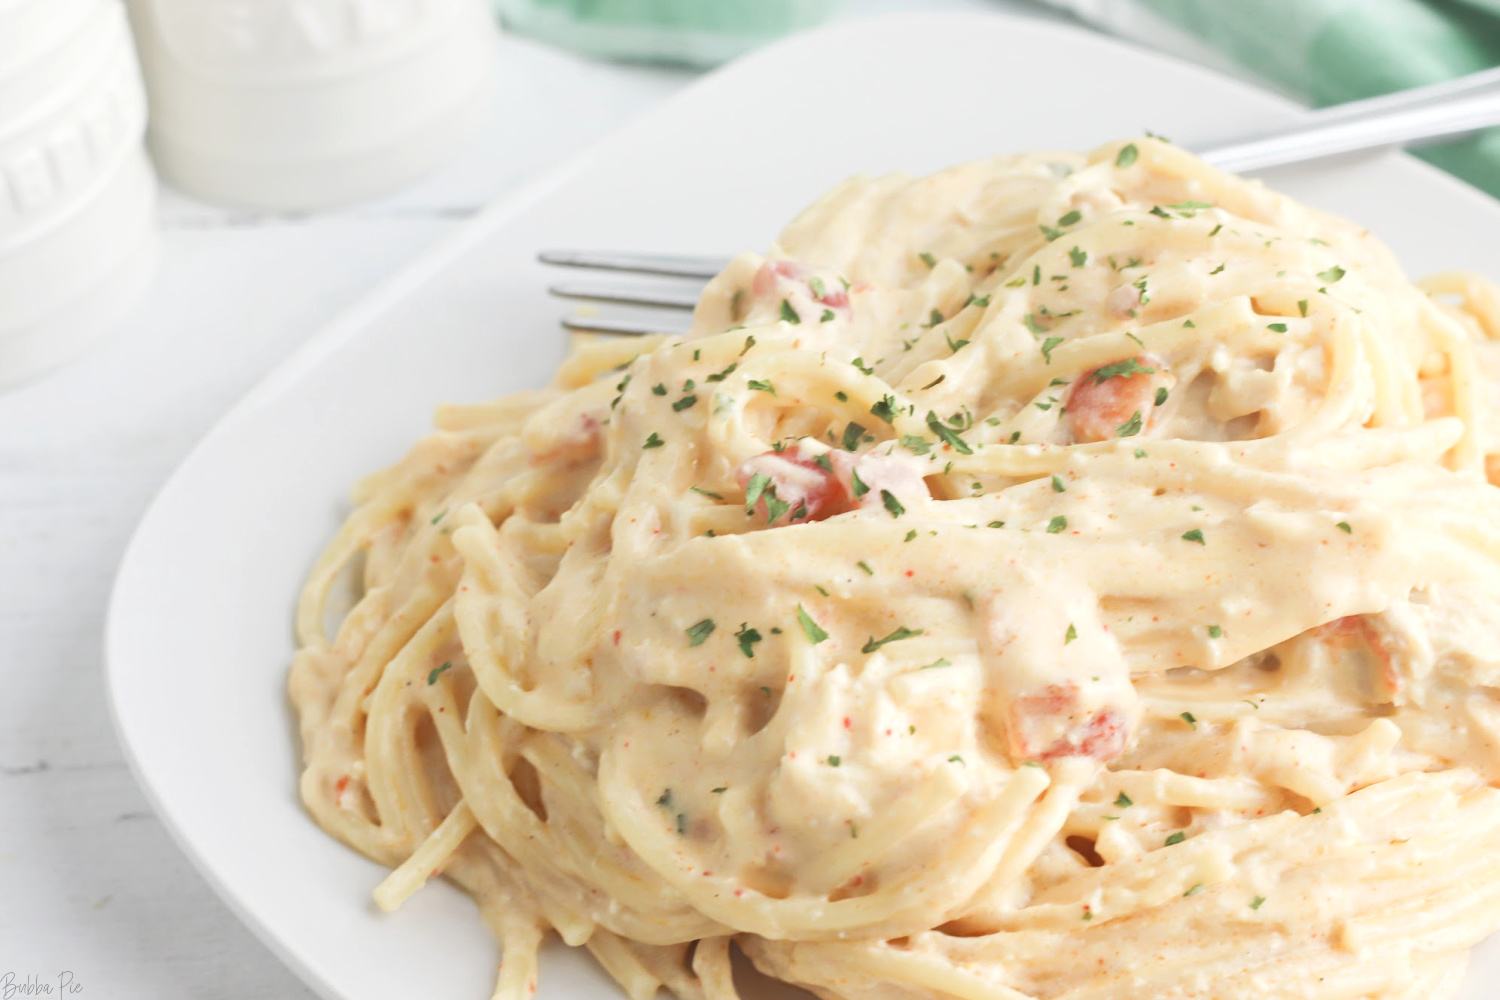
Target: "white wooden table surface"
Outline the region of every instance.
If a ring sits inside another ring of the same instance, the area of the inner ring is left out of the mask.
[[[499,41],[501,72],[494,110],[484,132],[455,164],[400,195],[355,210],[311,216],[283,216],[222,210],[164,190],[159,217],[165,233],[163,259],[148,297],[114,336],[60,373],[0,395],[0,997],[28,982],[55,985],[66,971],[85,989],[78,996],[119,1000],[305,998],[313,996],[232,915],[199,878],[154,817],[125,765],[109,721],[102,679],[102,626],[112,577],[132,528],[174,465],[236,399],[326,321],[493,199],[672,94],[693,78],[687,72],[595,64],[519,38]],[[852,0],[844,17],[901,9],[1028,9],[1021,0]],[[212,650],[202,650],[202,669],[214,669]]]

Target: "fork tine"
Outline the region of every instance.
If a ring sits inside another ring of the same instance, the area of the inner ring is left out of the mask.
[[[538,260],[545,264],[591,269],[705,279],[713,278],[729,264],[729,258],[703,255],[680,255],[568,250],[546,250],[538,254]]]
[[[639,336],[659,334],[682,334],[687,332],[686,325],[669,323],[650,323],[643,320],[635,321],[579,317],[566,317],[561,320],[563,328],[575,332],[612,334],[616,335]]]
[[[562,298],[632,305],[663,307],[680,310],[692,310],[696,305],[700,294],[698,290],[687,291],[664,289],[640,288],[618,285],[612,286],[587,283],[564,283],[550,286],[548,290],[551,294]]]

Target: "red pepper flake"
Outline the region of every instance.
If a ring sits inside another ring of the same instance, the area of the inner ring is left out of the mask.
[[[622,630],[615,630],[613,633],[613,642],[617,647],[621,642],[622,634]]]
[[[914,571],[909,569],[905,572],[905,576],[910,577],[914,577]]]
[[[851,728],[852,723],[849,717],[843,717],[843,726],[847,729]]]
[[[350,781],[350,777],[346,775],[340,778],[335,787],[336,796],[342,796]]]

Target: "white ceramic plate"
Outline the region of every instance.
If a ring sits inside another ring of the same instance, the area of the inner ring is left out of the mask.
[[[561,356],[563,341],[533,253],[546,245],[714,250],[764,247],[784,221],[821,191],[852,172],[931,169],[1001,151],[1090,145],[1147,128],[1184,140],[1206,140],[1283,121],[1297,113],[1287,103],[1242,84],[1078,30],[1002,16],[921,15],[848,23],[786,41],[712,75],[539,184],[494,208],[320,334],[232,410],[178,470],[145,517],[128,551],[113,594],[107,638],[108,676],[118,729],[138,776],[170,830],[215,889],[315,990],[341,1000],[424,997],[475,1000],[489,995],[498,953],[465,897],[446,885],[431,885],[394,916],[379,916],[367,900],[383,871],[321,833],[298,804],[296,734],[284,691],[294,598],[303,575],[340,520],[349,483],[399,456],[424,430],[435,403],[486,398],[544,382]],[[1414,274],[1463,264],[1500,278],[1500,205],[1407,157],[1389,154],[1276,172],[1269,180],[1294,195],[1361,220],[1396,248]],[[585,954],[558,951],[544,962],[541,997],[612,1000],[619,995]],[[1471,983],[1500,978],[1500,945],[1480,949]]]

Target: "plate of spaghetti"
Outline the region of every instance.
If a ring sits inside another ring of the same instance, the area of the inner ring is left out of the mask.
[[[1128,1000],[1132,998],[1478,998],[1475,966],[1500,971],[1500,785],[1500,302],[1493,201],[1393,153],[1245,179],[1220,172],[1138,126],[1205,137],[1219,120],[1269,124],[1293,112],[1241,85],[1076,31],[1004,18],[922,16],[840,26],[790,41],[720,72],[471,228],[318,338],[229,415],[169,483],[132,542],[113,600],[108,650],[115,715],[142,782],[198,867],[283,957],[327,996],[748,998],[810,994],[829,1000]],[[751,246],[706,286],[687,331],[537,347],[554,320],[529,256],[540,244],[637,245],[645,234],[665,248]]]

